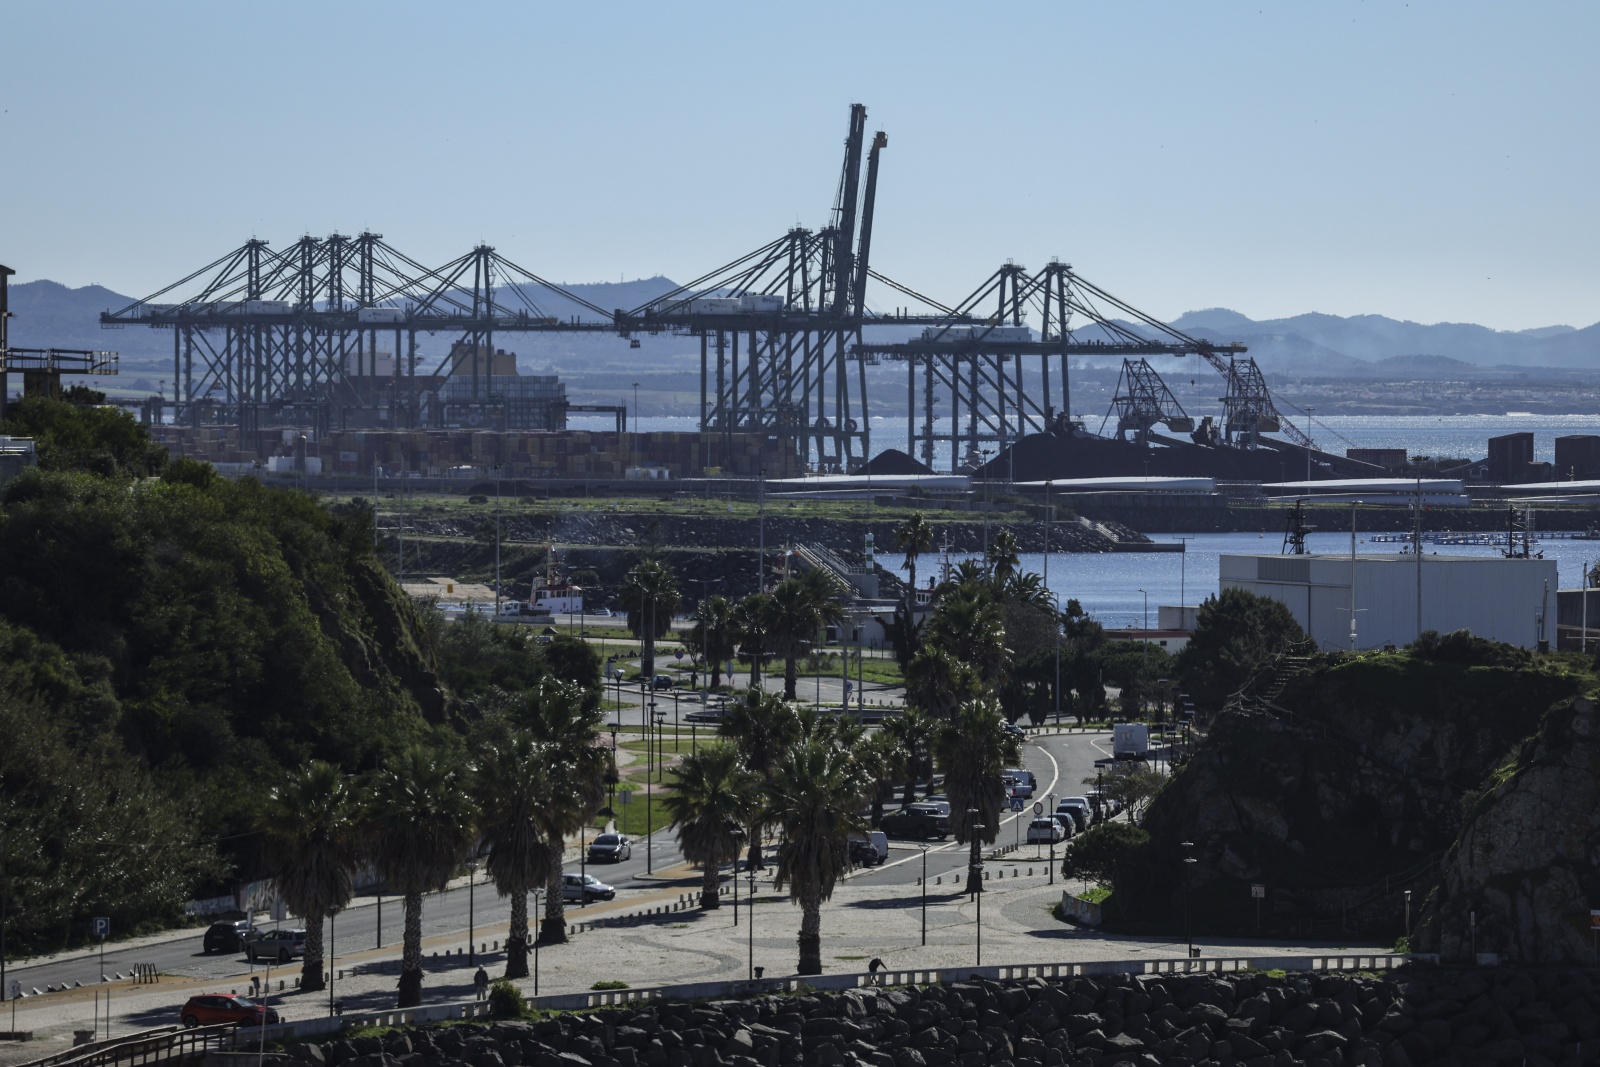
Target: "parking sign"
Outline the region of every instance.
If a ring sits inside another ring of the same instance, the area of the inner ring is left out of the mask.
[[[109,917],[95,917],[92,921],[92,935],[103,939],[109,936],[110,928],[110,921]]]

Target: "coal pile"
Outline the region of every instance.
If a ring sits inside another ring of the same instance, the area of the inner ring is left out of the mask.
[[[1525,971],[1402,973],[1381,979],[1351,975],[1120,976],[1003,982],[978,979],[947,985],[618,1008],[483,1026],[439,1026],[288,1048],[289,1057],[312,1067],[900,1067],[1001,1067],[1005,1065],[1245,1065],[1249,1067],[1399,1067],[1493,1063],[1573,1065],[1600,1062],[1600,1005],[1594,971]]]

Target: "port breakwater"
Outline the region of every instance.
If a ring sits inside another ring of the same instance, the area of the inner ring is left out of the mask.
[[[496,1023],[485,1027],[436,1026],[288,1047],[290,1067],[830,1067],[973,1067],[1008,1064],[1083,1067],[1117,1064],[1211,1065],[1216,1064],[1406,1067],[1436,1062],[1593,1063],[1600,1054],[1600,993],[1590,970],[1443,970],[1425,967],[1384,976],[1281,973],[1114,976],[996,981],[979,978],[947,984],[702,1002],[668,1002]]]

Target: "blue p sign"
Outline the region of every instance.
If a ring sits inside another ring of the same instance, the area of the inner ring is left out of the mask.
[[[104,939],[109,936],[110,928],[110,921],[109,917],[95,917],[92,921],[92,932],[94,936]]]

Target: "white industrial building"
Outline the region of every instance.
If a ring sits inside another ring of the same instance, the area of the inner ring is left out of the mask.
[[[1219,562],[1220,589],[1238,588],[1283,602],[1320,649],[1350,649],[1351,609],[1355,609],[1356,648],[1366,649],[1411,643],[1422,629],[1446,632],[1464,629],[1484,638],[1532,649],[1542,639],[1554,640],[1558,564],[1551,560],[1404,553],[1379,556],[1319,555],[1221,555]],[[1419,577],[1421,622],[1418,626]]]

